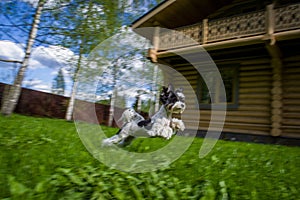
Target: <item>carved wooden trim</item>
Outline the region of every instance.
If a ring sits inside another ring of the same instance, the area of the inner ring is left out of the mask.
[[[207,43],[208,37],[208,19],[204,19],[202,23],[202,44],[203,44]]]
[[[276,34],[282,34],[289,31],[295,31],[300,30],[300,3],[274,8],[274,3],[267,6],[265,11],[254,12],[210,21],[205,19],[200,23],[175,29],[176,30],[183,34],[178,34],[174,31],[166,31],[161,37],[159,50],[165,50],[178,48],[182,48],[197,44],[195,43],[191,44],[191,39],[205,45],[218,42],[249,38],[253,38],[265,35],[270,36]],[[294,36],[299,33],[295,32]]]

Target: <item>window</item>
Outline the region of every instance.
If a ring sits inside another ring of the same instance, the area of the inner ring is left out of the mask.
[[[219,66],[219,71],[207,71],[201,72],[201,76],[199,76],[198,83],[198,87],[197,92],[199,103],[200,108],[209,109],[211,104],[217,105],[220,104],[227,103],[227,108],[238,108],[238,65],[227,65],[225,66]],[[222,82],[224,86],[222,89]]]

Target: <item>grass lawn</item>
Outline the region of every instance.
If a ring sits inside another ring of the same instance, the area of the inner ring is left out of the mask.
[[[199,149],[203,140],[196,138],[188,150],[184,153],[182,157],[164,169],[153,172],[137,174],[127,173],[108,168],[92,157],[84,147],[76,131],[74,124],[63,120],[29,117],[18,115],[14,115],[10,117],[0,117],[0,199],[173,199],[199,199],[203,200],[224,199],[234,199],[238,200],[251,199],[266,200],[287,199],[295,200],[300,198],[300,148],[274,145],[251,144],[247,143],[219,141],[213,150],[203,159],[198,158]],[[124,150],[139,152],[146,152],[162,146],[167,142],[157,137],[156,139],[136,139],[132,145]],[[103,127],[106,132],[114,133],[117,129]]]

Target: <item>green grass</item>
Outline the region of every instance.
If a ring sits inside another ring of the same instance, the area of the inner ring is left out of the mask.
[[[106,167],[90,155],[83,145],[76,131],[74,124],[63,120],[29,117],[17,115],[9,117],[0,117],[0,199],[173,199],[199,199],[203,200],[224,199],[234,199],[238,200],[249,199],[256,199],[260,200],[267,199],[299,199],[300,177],[300,148],[274,145],[251,144],[247,143],[219,141],[213,150],[203,159],[198,158],[199,148],[204,140],[196,138],[190,147],[181,158],[163,169],[153,172],[137,174],[126,173]],[[139,152],[149,152],[164,146],[168,142],[159,138],[153,139],[136,139],[131,146],[124,148],[128,151]],[[103,127],[108,134],[114,133],[117,129]]]

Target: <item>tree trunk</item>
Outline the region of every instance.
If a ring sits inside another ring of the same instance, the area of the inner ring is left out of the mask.
[[[108,126],[112,127],[113,125],[114,113],[115,103],[117,96],[117,91],[116,87],[114,87],[113,92],[112,94],[110,103],[109,116]]]
[[[38,24],[39,24],[42,11],[45,1],[46,0],[39,0],[38,4],[34,18],[31,28],[27,44],[24,58],[21,64],[21,66],[14,81],[14,83],[10,88],[8,92],[6,97],[4,97],[5,100],[2,105],[1,112],[4,115],[11,115],[15,108],[18,102],[21,92],[21,88],[25,73],[28,67],[29,60],[31,53],[33,44],[35,40],[38,28]]]
[[[82,56],[83,50],[83,44],[81,43],[80,45],[79,56],[76,69],[74,73],[73,84],[70,99],[68,105],[67,111],[65,117],[65,118],[67,121],[71,121],[72,119],[74,107],[75,101],[76,92],[78,84],[77,79],[78,73],[80,69],[81,65]]]
[[[70,99],[69,101],[67,110],[65,118],[67,121],[71,121],[72,119],[74,107],[75,101],[76,92],[78,83],[77,82],[76,80],[73,85],[71,94]]]
[[[158,83],[157,78],[158,80],[158,67],[156,64],[154,67],[153,81],[152,85],[153,85],[152,87],[156,93],[155,96],[156,94],[155,98],[155,102],[154,113],[156,113],[159,109],[159,97],[160,93],[159,95]]]

